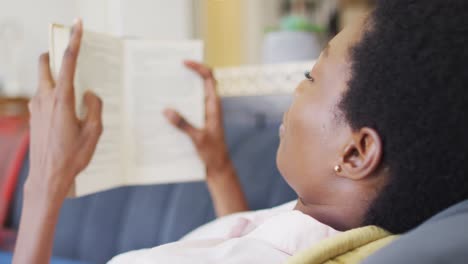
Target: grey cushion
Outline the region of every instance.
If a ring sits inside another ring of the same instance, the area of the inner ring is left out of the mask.
[[[103,263],[115,255],[130,250],[156,246],[160,244],[175,241],[191,230],[215,218],[211,201],[204,182],[150,186],[129,187],[121,188],[81,198],[66,201],[63,207],[55,236],[54,255],[94,263]],[[275,159],[278,143],[278,129],[285,106],[289,104],[291,97],[278,96],[262,97],[228,98],[223,100],[225,119],[226,135],[232,157],[252,210],[274,206],[296,198],[294,193],[283,180],[276,168]],[[21,207],[22,189],[19,187],[15,195],[10,222],[12,227],[18,228]],[[24,181],[27,171],[27,161],[22,173],[21,181]]]
[[[468,263],[468,199],[440,213],[418,227],[404,235],[386,247],[375,253],[362,263],[367,264],[378,264],[411,263],[419,263],[434,264],[439,263],[443,264],[454,263]]]

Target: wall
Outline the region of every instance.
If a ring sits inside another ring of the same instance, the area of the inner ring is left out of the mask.
[[[18,83],[8,92],[12,95],[23,94],[31,95],[35,90],[37,77],[37,59],[40,53],[47,51],[48,43],[48,26],[50,22],[67,23],[71,23],[76,15],[76,4],[75,0],[43,0],[39,1],[23,0],[0,0],[0,28],[7,23],[16,25],[17,29],[7,35],[0,35],[0,73],[4,73],[10,69],[15,68],[15,61],[19,65],[16,71],[11,74],[17,75]],[[22,40],[12,43],[11,34],[14,34]],[[9,44],[14,45],[15,49],[6,53],[6,48]],[[18,56],[17,60],[13,61],[10,59],[14,52]],[[1,33],[6,31],[0,29]]]
[[[32,95],[35,90],[37,79],[37,57],[48,49],[48,26],[51,21],[63,24],[71,24],[75,17],[82,17],[87,30],[117,34],[123,36],[130,36],[159,39],[188,39],[193,37],[194,27],[192,5],[195,0],[64,0],[42,0],[38,1],[24,0],[0,0],[0,79],[3,74],[17,68],[16,73],[18,84],[10,86],[6,94],[10,96],[21,95]],[[3,39],[1,34],[2,24],[11,20],[21,30],[13,30],[21,36],[22,41],[13,43],[10,34]],[[8,53],[4,52],[7,46],[14,46],[18,57],[16,61],[19,66],[15,67],[11,59],[11,48]]]
[[[102,0],[98,1],[94,0],[79,0],[78,5],[78,12],[83,18],[88,29],[100,32],[105,32],[128,37],[136,37],[156,39],[168,39],[175,40],[192,38],[194,29],[193,16],[193,1],[199,1],[197,0]]]
[[[198,0],[197,3],[202,5],[200,18],[201,26],[201,37],[204,41],[205,47],[205,62],[212,67],[218,67],[233,66],[241,64],[243,60],[244,47],[243,46],[244,29],[241,22],[245,17],[243,12],[244,5],[243,1],[237,0]]]
[[[121,0],[122,28],[122,34],[128,36],[132,36],[159,39],[169,39],[173,40],[188,39],[193,38],[193,33],[194,25],[193,21],[192,0]]]
[[[275,26],[279,23],[280,0],[194,0],[195,28],[195,37],[204,39],[206,48],[206,61],[210,66],[219,67],[234,66],[244,64],[258,64],[261,60],[261,49],[263,41],[264,30],[268,26]]]
[[[245,18],[242,23],[245,30],[244,35],[244,46],[245,52],[243,57],[246,64],[259,64],[262,59],[262,49],[264,36],[266,28],[276,26],[279,24],[280,12],[280,1],[276,0],[244,0],[244,10]]]

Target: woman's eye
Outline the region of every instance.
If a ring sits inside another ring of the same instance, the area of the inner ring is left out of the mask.
[[[311,81],[314,81],[313,77],[311,76],[310,71],[306,71],[304,74],[305,78]]]

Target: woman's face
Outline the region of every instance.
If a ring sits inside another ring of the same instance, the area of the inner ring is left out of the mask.
[[[285,113],[280,131],[281,142],[277,154],[277,164],[281,174],[298,195],[300,201],[319,204],[327,198],[327,203],[333,200],[335,179],[334,167],[339,163],[343,149],[353,133],[341,116],[337,106],[343,93],[347,88],[347,82],[350,76],[350,64],[348,60],[349,49],[355,42],[359,40],[362,22],[345,29],[332,40],[323,51],[310,73],[313,80],[306,79],[299,84],[294,93],[294,100],[288,111]]]

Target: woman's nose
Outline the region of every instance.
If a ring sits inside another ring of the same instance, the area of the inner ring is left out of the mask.
[[[294,92],[294,97],[296,97],[304,90],[305,84],[305,82],[308,80],[304,80],[300,82],[297,86]]]

